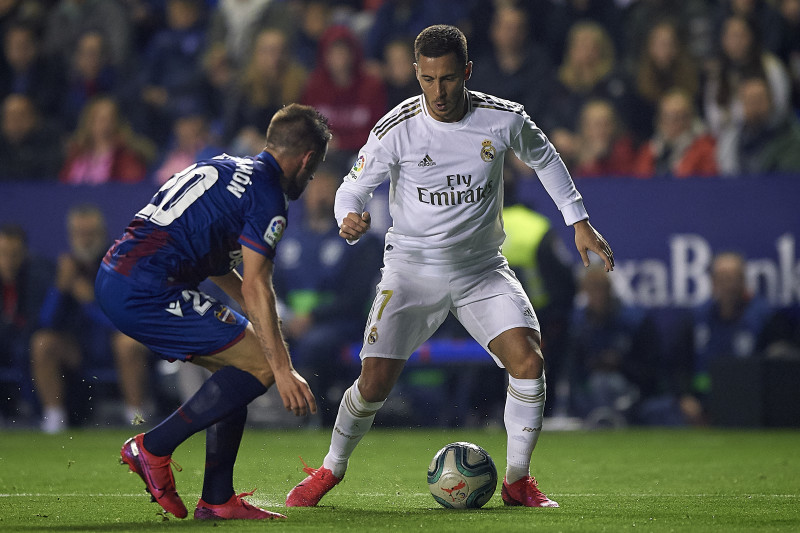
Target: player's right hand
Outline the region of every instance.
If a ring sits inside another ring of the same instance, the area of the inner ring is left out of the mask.
[[[315,398],[309,386],[304,378],[295,370],[292,369],[285,372],[275,373],[276,386],[284,404],[286,410],[292,412],[297,416],[304,416],[310,413],[317,414],[317,407]]]
[[[339,235],[349,241],[353,241],[357,240],[369,230],[371,223],[371,217],[369,213],[365,211],[360,215],[353,212],[350,213],[344,218],[340,227]]]

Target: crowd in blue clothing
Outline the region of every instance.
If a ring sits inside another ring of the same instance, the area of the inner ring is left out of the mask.
[[[348,374],[341,355],[347,343],[358,342],[380,264],[380,242],[349,248],[339,239],[331,215],[332,191],[379,116],[420,91],[413,70],[413,37],[431,23],[451,23],[465,30],[475,68],[468,87],[522,103],[556,146],[576,179],[610,175],[643,178],[733,177],[800,172],[800,0],[530,0],[524,1],[360,0],[14,0],[0,6],[0,114],[0,181],[33,181],[96,185],[116,181],[161,183],[196,160],[220,153],[249,156],[260,152],[267,123],[278,108],[294,101],[313,105],[331,117],[334,135],[328,165],[308,190],[276,258],[275,287],[284,304],[284,327],[299,369],[309,378],[324,410],[337,408],[335,376]],[[604,423],[708,423],[709,361],[719,355],[745,358],[781,345],[791,354],[800,342],[790,324],[739,287],[734,312],[722,312],[716,298],[666,337],[643,311],[622,306],[605,277],[589,272],[580,282],[576,308],[551,315],[537,307],[542,322],[562,334],[549,340],[564,357],[555,358],[549,411],[574,415]],[[24,241],[24,230],[11,226],[0,228],[0,276],[3,282],[2,367],[27,367],[28,341],[38,327],[54,328],[57,292],[42,289],[55,284],[55,268],[6,267],[9,249]],[[128,403],[142,400],[141,383],[126,383]],[[509,160],[508,174],[526,180],[533,172]],[[575,279],[565,292],[573,299]]]

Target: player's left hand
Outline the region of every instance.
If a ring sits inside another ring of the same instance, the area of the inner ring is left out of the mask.
[[[606,272],[613,271],[614,267],[614,256],[610,246],[603,236],[592,227],[588,220],[581,220],[573,225],[575,232],[575,243],[583,261],[584,266],[588,267],[590,263],[588,251],[591,251],[598,255],[604,262]]]

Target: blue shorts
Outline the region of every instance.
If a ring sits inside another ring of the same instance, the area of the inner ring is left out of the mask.
[[[195,356],[210,355],[221,351],[237,343],[244,335],[248,322],[245,317],[196,288],[176,287],[149,287],[145,285],[134,285],[128,277],[100,268],[95,285],[96,299],[105,313],[120,331],[144,344],[161,357],[168,360],[190,360]]]

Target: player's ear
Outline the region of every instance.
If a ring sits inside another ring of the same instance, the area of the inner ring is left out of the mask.
[[[472,61],[469,61],[466,66],[465,68],[464,75],[464,80],[466,81],[470,79],[472,72],[473,65]]]
[[[415,76],[416,77],[418,77],[418,65],[415,61],[413,64],[413,65]]]
[[[302,156],[301,163],[301,168],[308,168],[313,161],[314,156],[317,152],[310,150],[305,152]]]

